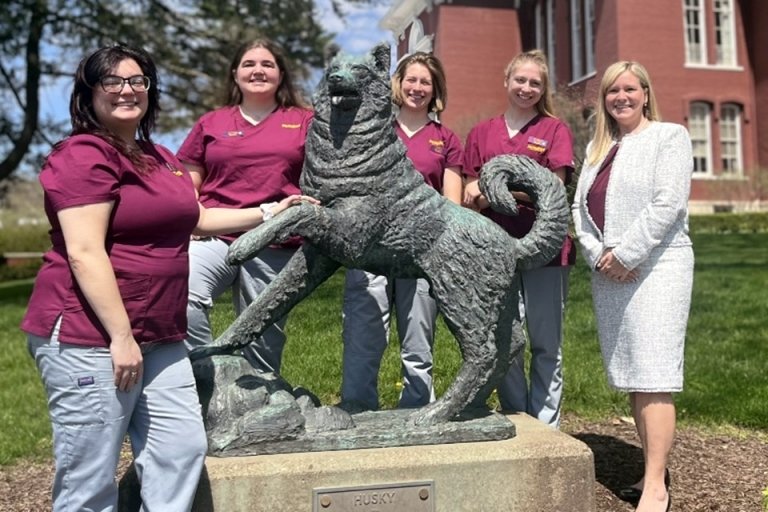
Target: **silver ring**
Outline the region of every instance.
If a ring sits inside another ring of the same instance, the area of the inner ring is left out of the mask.
[[[137,374],[137,372],[135,371],[131,371],[130,374],[130,376],[136,376]]]

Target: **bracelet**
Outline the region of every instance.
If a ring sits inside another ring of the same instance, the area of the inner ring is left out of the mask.
[[[263,216],[263,222],[270,220],[274,215],[273,208],[279,204],[276,202],[272,202],[270,203],[262,203],[259,207],[262,212]]]

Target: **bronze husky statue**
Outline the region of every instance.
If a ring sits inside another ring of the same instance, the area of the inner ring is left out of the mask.
[[[306,204],[292,207],[239,238],[229,250],[230,263],[242,262],[271,243],[297,234],[306,241],[278,276],[212,345],[194,350],[192,359],[234,352],[259,336],[270,325],[282,317],[343,265],[393,277],[425,278],[450,331],[458,341],[464,361],[453,383],[440,399],[414,412],[411,419],[415,424],[428,425],[451,420],[473,401],[485,398],[508,367],[510,359],[524,344],[517,313],[519,289],[514,269],[541,266],[553,258],[566,236],[568,210],[564,186],[553,174],[525,157],[501,156],[485,165],[479,185],[495,209],[514,215],[517,207],[509,189],[523,190],[533,198],[538,208],[538,220],[525,239],[514,239],[486,217],[450,202],[426,184],[405,155],[405,149],[394,132],[389,74],[390,48],[383,43],[362,57],[333,56],[313,98],[315,116],[306,141],[306,158],[300,184],[303,193],[321,200],[321,206]]]

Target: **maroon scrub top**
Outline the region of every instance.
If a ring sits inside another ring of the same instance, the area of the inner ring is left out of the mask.
[[[397,135],[407,148],[406,156],[413,162],[415,169],[421,173],[427,183],[439,192],[443,191],[445,169],[451,167],[461,169],[463,165],[463,152],[459,138],[450,130],[438,122],[430,121],[418,131],[409,137],[401,127],[396,120],[394,124]]]
[[[553,170],[562,167],[566,167],[566,183],[571,179],[573,172],[573,136],[567,125],[557,118],[539,115],[533,118],[513,137],[509,137],[504,116],[501,115],[479,123],[468,134],[465,146],[464,174],[470,177],[479,177],[483,165],[494,157],[505,154],[518,154],[528,156],[544,167]],[[518,216],[510,216],[499,213],[487,208],[481,212],[493,220],[515,238],[521,238],[529,232],[535,219],[535,211],[531,203],[524,201],[518,201]],[[560,255],[547,266],[563,266],[575,264],[575,247],[570,236],[566,236]]]
[[[85,298],[72,274],[57,212],[65,208],[115,201],[105,243],[123,301],[131,323],[134,338],[140,343],[182,341],[186,335],[186,314],[188,271],[188,248],[190,236],[198,221],[199,208],[190,176],[171,152],[165,148],[144,142],[140,143],[152,165],[148,174],[139,173],[130,161],[109,143],[96,135],[74,135],[61,143],[49,156],[39,176],[44,192],[45,211],[51,225],[50,236],[53,248],[45,254],[21,328],[26,332],[43,337],[50,337],[57,318],[62,317],[59,339],[67,343],[92,346],[108,346],[109,337]]]
[[[256,126],[243,119],[238,106],[229,106],[205,114],[197,122],[177,152],[178,159],[203,168],[206,174],[200,189],[199,201],[206,207],[243,208],[254,207],[264,203],[279,201],[287,196],[300,193],[299,180],[303,165],[306,135],[313,116],[311,111],[295,107],[279,107]],[[222,237],[231,241],[241,232]]]

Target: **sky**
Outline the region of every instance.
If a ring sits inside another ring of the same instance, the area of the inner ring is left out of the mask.
[[[329,31],[337,34],[336,41],[344,51],[353,54],[363,54],[380,42],[387,42],[394,44],[391,33],[378,28],[379,22],[390,7],[392,2],[379,2],[383,5],[357,7],[347,4],[346,14],[346,21],[339,20],[332,12],[329,0],[318,0],[317,4],[319,8],[323,26]]]
[[[389,42],[394,47],[394,42],[391,32],[385,31],[379,28],[378,24],[391,5],[391,2],[377,2],[383,5],[360,7],[345,3],[345,20],[340,19],[332,12],[330,0],[317,0],[318,16],[323,27],[329,32],[337,34],[335,40],[344,52],[352,54],[363,54],[380,42]],[[50,118],[69,126],[68,104],[71,91],[71,78],[66,78],[51,84],[46,88],[41,89],[41,116],[46,119]],[[155,134],[152,138],[175,152],[183,140],[186,133],[176,133],[172,134]]]

